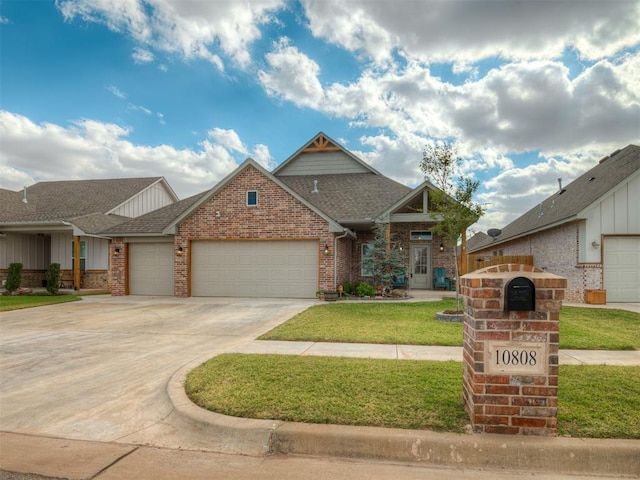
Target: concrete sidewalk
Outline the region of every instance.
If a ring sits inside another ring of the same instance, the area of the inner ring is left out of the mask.
[[[230,352],[234,353],[255,354],[277,354],[311,356],[332,356],[358,358],[371,358],[409,360],[462,361],[462,347],[403,345],[342,343],[270,341],[254,340],[234,347]],[[640,366],[640,351],[601,351],[579,350],[561,350],[559,357],[560,365],[597,365]]]

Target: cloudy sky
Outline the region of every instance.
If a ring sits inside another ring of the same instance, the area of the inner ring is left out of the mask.
[[[464,172],[482,182],[476,198],[488,208],[477,230],[503,226],[557,189],[557,177],[567,183],[596,164],[600,158],[631,143],[640,144],[640,1],[614,0],[261,0],[249,1],[215,0],[0,0],[0,188],[18,190],[39,181],[136,176],[164,176],[181,198],[210,188],[249,156],[271,170],[322,130],[386,175],[413,187],[423,180],[419,165],[425,145],[443,140],[457,142]]]

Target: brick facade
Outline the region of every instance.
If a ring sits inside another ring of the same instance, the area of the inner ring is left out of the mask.
[[[559,336],[559,313],[567,282],[564,278],[553,275],[531,266],[507,264],[484,268],[461,277],[461,291],[464,302],[464,354],[463,393],[465,408],[471,420],[476,433],[492,433],[554,436],[557,431],[557,403]],[[505,288],[510,280],[516,277],[529,278],[535,287],[535,309],[531,311],[505,311]],[[507,364],[512,352],[517,352],[514,363],[507,367],[494,367],[494,349],[497,344],[506,344]],[[524,361],[518,355],[524,353]]]
[[[177,226],[174,242],[176,250],[181,247],[184,254],[176,258],[174,273],[175,295],[182,297],[189,295],[189,281],[190,241],[195,240],[239,240],[246,239],[283,240],[296,239],[318,240],[319,248],[319,289],[331,290],[335,288],[333,284],[334,270],[334,254],[333,249],[335,234],[330,232],[328,222],[295,198],[254,167],[248,166]],[[258,204],[254,206],[246,206],[246,191],[258,191]],[[330,255],[323,255],[324,245],[330,246]]]
[[[480,254],[495,255],[499,249],[503,255],[532,255],[534,260],[534,266],[540,269],[566,278],[568,283],[565,297],[568,302],[583,303],[585,289],[603,289],[603,271],[602,264],[585,264],[579,263],[579,222],[573,222],[520,238],[512,241],[508,241],[473,253]]]

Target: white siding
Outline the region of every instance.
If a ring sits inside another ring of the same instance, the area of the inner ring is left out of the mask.
[[[171,204],[175,202],[174,198],[167,190],[162,183],[157,183],[144,190],[126,202],[112,210],[110,213],[127,217],[134,218],[145,214]]]
[[[73,234],[68,233],[51,234],[51,263],[59,263],[62,269],[72,269],[72,248]]]
[[[50,261],[49,248],[49,241],[47,237],[43,236],[13,233],[9,233],[5,237],[0,239],[0,268],[7,268],[10,263],[22,263],[24,270],[38,270],[45,269]]]
[[[592,242],[602,243],[602,235],[623,234],[640,234],[640,175],[637,175],[623,184],[604,198],[581,213],[578,217],[586,220],[586,225],[580,232],[580,262],[591,263],[601,263],[601,247],[592,247]]]
[[[367,167],[361,164],[342,151],[337,151],[333,152],[315,152],[303,153],[293,160],[281,170],[277,172],[277,176],[310,175],[339,174],[368,173],[372,173]]]
[[[109,267],[108,263],[109,247],[109,241],[105,239],[90,237],[82,237],[81,240],[86,242],[86,270],[107,270]]]

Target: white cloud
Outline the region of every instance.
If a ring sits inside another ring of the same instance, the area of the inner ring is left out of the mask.
[[[394,48],[429,62],[458,63],[472,63],[490,57],[523,60],[556,58],[569,46],[575,48],[583,58],[600,59],[640,42],[640,3],[633,1],[596,2],[573,2],[478,0],[406,0],[399,2],[384,2],[372,0],[326,0],[322,1],[302,0],[313,35],[352,51],[364,52],[377,62],[388,60]]]
[[[246,147],[242,142],[236,132],[233,130],[215,128],[208,132],[208,136],[212,138],[216,143],[228,150],[235,151],[248,156],[248,151]]]
[[[49,181],[75,179],[148,176],[149,172],[166,178],[179,196],[184,197],[210,188],[232,171],[243,158],[237,158],[234,154],[235,149],[206,139],[199,142],[197,149],[177,149],[169,145],[147,146],[134,144],[126,139],[131,131],[118,125],[86,120],[76,122],[68,128],[49,123],[36,124],[26,117],[6,111],[0,111],[0,135],[3,139],[3,147],[0,153],[0,188],[16,190],[44,178]],[[255,151],[260,162],[270,159],[267,148],[258,144]]]
[[[274,96],[280,97],[302,107],[321,108],[323,96],[323,90],[318,77],[320,70],[318,64],[307,56],[299,51],[295,46],[291,46],[289,39],[283,38],[274,46],[274,50],[266,55],[266,60],[269,66],[269,71],[259,70],[258,77],[260,82],[267,93]]]
[[[9,24],[10,22],[10,21],[7,17],[3,16],[0,16],[0,24]]]
[[[136,47],[133,52],[132,57],[135,63],[140,64],[150,63],[154,61],[154,57],[153,53],[146,49],[140,48],[141,47]]]
[[[220,53],[230,57],[238,66],[247,67],[250,61],[249,47],[262,36],[258,26],[272,21],[271,13],[284,7],[285,0],[254,0],[250,2],[221,1],[213,2],[200,2],[177,0],[58,0],[56,4],[66,20],[70,21],[78,17],[85,21],[105,24],[111,30],[128,35],[141,46],[134,53],[134,60],[145,62],[152,58],[151,48],[164,52],[182,55],[185,59],[198,58],[207,60],[223,71],[224,65]]]
[[[110,84],[107,88],[107,90],[115,96],[121,99],[125,99],[127,97],[126,94],[119,89],[115,86]]]

